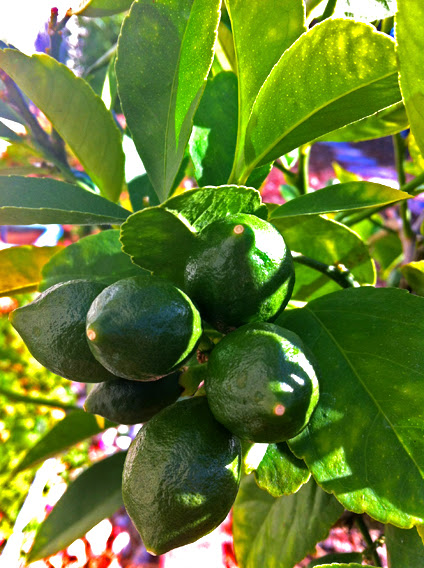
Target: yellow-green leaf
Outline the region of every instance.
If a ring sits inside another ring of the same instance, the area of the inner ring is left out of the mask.
[[[401,271],[404,277],[413,291],[419,295],[424,296],[424,260],[419,261],[411,262],[401,267]]]
[[[71,11],[75,15],[80,15],[86,17],[102,17],[109,16],[129,10],[133,0],[81,0],[76,8]]]
[[[59,251],[63,247],[38,247],[28,245],[24,246],[16,247],[0,250],[0,296],[33,291],[37,289],[38,285],[42,278],[41,271],[43,267],[50,259],[53,255]]]
[[[14,49],[0,50],[0,66],[18,85],[22,90],[47,117],[78,158],[99,189],[103,196],[113,201],[117,201],[121,192],[124,181],[124,155],[119,131],[112,116],[106,108],[103,102],[83,79],[76,77],[71,70],[48,55],[38,54],[29,57]]]

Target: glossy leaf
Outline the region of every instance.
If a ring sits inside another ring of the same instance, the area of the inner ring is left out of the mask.
[[[304,216],[300,217],[273,219],[272,222],[281,233],[291,250],[329,265],[342,264],[351,271],[357,281],[361,284],[375,284],[375,268],[367,247],[362,241],[357,234],[345,226],[332,220],[317,216]],[[339,290],[339,286],[325,275],[309,267],[295,263],[295,286],[292,298],[301,301],[308,301],[313,298],[334,291]]]
[[[124,22],[119,40],[116,67],[119,94],[125,115],[136,146],[151,181],[161,201],[168,197],[183,158],[186,145],[190,135],[193,119],[206,83],[206,78],[213,59],[213,47],[215,42],[220,13],[220,0],[159,0],[155,2],[148,0],[137,0],[132,6],[130,13]]]
[[[22,90],[47,117],[78,158],[103,195],[113,201],[118,201],[124,182],[124,156],[122,148],[120,133],[111,114],[107,110],[103,102],[85,81],[75,76],[71,70],[48,55],[38,54],[29,57],[14,49],[0,50],[0,66],[18,85]]]
[[[305,23],[305,16],[303,3],[298,0],[281,0],[277,3],[273,0],[262,0],[258,2],[248,2],[244,0],[227,0],[226,4],[231,21],[237,62],[237,73],[239,81],[239,106],[237,152],[237,160],[242,153],[244,144],[244,136],[254,102],[264,82],[281,56],[298,38],[306,30]]]
[[[397,0],[398,6],[396,17],[396,27],[397,53],[399,68],[400,85],[411,129],[421,153],[424,154],[424,116],[422,111],[424,103],[424,76],[423,72],[424,60],[424,38],[422,32],[422,23],[424,19],[424,5],[421,0]]]
[[[225,184],[230,176],[234,156],[237,133],[238,100],[237,91],[237,76],[231,72],[221,72],[213,78],[208,80],[205,91],[194,119],[194,125],[189,146],[195,172],[195,176],[199,186]]]
[[[304,308],[285,312],[276,322],[296,332],[314,352],[320,369],[320,399],[309,424],[301,434],[288,443],[297,456],[305,460],[314,477],[323,489],[334,494],[348,510],[358,513],[365,512],[377,520],[406,528],[424,522],[424,501],[416,497],[424,492],[424,461],[423,418],[424,392],[422,386],[424,363],[422,352],[424,328],[424,300],[399,289],[366,287],[344,290],[312,301]]]
[[[188,223],[198,231],[215,220],[230,215],[240,213],[253,214],[266,219],[267,214],[266,209],[262,204],[260,195],[257,190],[240,186],[231,186],[212,187],[206,187],[187,191],[166,201],[162,206],[168,210],[180,215],[186,219]]]
[[[88,438],[93,436],[114,425],[112,422],[106,420],[103,428],[100,427],[94,415],[89,414],[82,410],[76,410],[66,415],[66,417],[59,422],[42,438],[32,447],[29,450],[15,469],[15,474],[39,464],[47,459],[60,453],[72,446]]]
[[[388,568],[417,568],[424,565],[424,545],[416,529],[415,528],[407,530],[401,529],[391,525],[387,525],[385,529],[385,541],[387,549]]]
[[[284,495],[289,495],[298,491],[302,485],[306,483],[310,477],[310,473],[304,462],[295,457],[285,442],[276,444],[269,444],[266,452],[258,467],[255,472],[256,481],[260,488],[266,490],[274,497],[280,497]]]
[[[301,196],[282,205],[272,212],[271,219],[286,217],[293,217],[305,215],[313,215],[353,210],[359,210],[398,202],[402,200],[409,199],[411,195],[396,189],[376,183],[361,181],[333,185],[321,189]]]
[[[98,462],[84,471],[75,481],[70,484],[47,518],[40,526],[37,532],[33,546],[29,554],[28,561],[32,562],[54,554],[63,549],[82,536],[102,520],[112,515],[122,506],[121,481],[123,468],[126,452],[120,452]]]
[[[335,8],[334,17],[346,17],[368,22],[372,22],[378,20],[387,18],[393,16],[396,11],[396,0],[366,0],[366,2],[358,2],[358,0],[338,0]]]
[[[128,184],[128,191],[132,207],[134,212],[138,211],[147,207],[155,206],[159,205],[159,200],[155,191],[146,173],[131,180]]]
[[[14,176],[1,176],[0,181],[0,225],[53,224],[68,224],[91,225],[120,224],[131,214],[127,210],[94,193],[75,185],[48,178],[41,178]]]
[[[291,568],[313,550],[318,542],[325,539],[331,527],[343,513],[343,508],[334,498],[323,491],[311,480],[299,490],[296,494],[275,499],[266,492],[258,488],[252,475],[243,479],[233,510],[233,530],[235,551],[240,568],[274,568]]]
[[[389,36],[376,32],[374,27],[349,20],[329,20],[315,26],[300,38],[281,58],[268,77],[255,101],[247,128],[244,156],[240,157],[233,172],[235,179],[243,182],[253,168],[273,160],[299,146],[350,123],[361,119],[400,101],[401,97],[398,84],[394,44]]]
[[[411,262],[405,265],[401,266],[400,271],[401,269],[402,274],[408,283],[412,290],[420,296],[424,296],[424,260],[419,261]]]
[[[132,263],[128,255],[123,253],[119,239],[120,234],[119,230],[107,230],[94,235],[87,236],[61,250],[45,265],[42,271],[43,280],[40,285],[40,292],[58,283],[79,279],[88,279],[98,281],[107,285],[111,284],[121,279],[141,274],[142,269]]]
[[[37,247],[28,245],[24,246],[7,248],[0,251],[0,296],[35,291],[41,279],[41,271],[43,266],[49,261],[52,256],[60,250],[60,247]]]
[[[326,566],[338,567],[343,566],[351,568],[357,566],[362,566],[362,564],[357,564],[362,562],[362,554],[353,552],[353,553],[346,552],[348,553],[338,553],[326,555],[318,559],[314,559],[311,563],[306,566],[306,568],[314,568],[319,566],[322,568]]]
[[[363,119],[348,125],[342,128],[329,133],[318,139],[318,141],[343,142],[357,142],[375,139],[396,134],[409,127],[409,121],[406,112],[405,106],[400,102]]]
[[[133,1],[134,0],[81,0],[76,8],[72,10],[72,14],[79,15],[86,17],[102,17],[109,16],[129,10]]]
[[[187,257],[191,250],[196,235],[182,217],[162,208],[148,208],[133,214],[123,225],[121,231],[121,239],[123,251],[130,256],[132,261],[139,266],[169,280],[179,287],[183,286],[185,265]]]

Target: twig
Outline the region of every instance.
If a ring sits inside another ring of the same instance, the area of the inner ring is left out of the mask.
[[[5,396],[11,400],[18,402],[22,402],[28,404],[35,404],[41,406],[46,406],[55,408],[59,408],[65,410],[77,410],[80,408],[77,406],[72,404],[60,402],[60,401],[48,399],[40,397],[34,397],[26,395],[7,389],[3,387],[0,387],[0,395]]]
[[[372,556],[375,566],[382,568],[382,564],[378,553],[376,549],[376,544],[372,539],[367,527],[362,516],[363,515],[355,515],[354,519],[363,537]]]
[[[353,288],[360,287],[360,285],[355,279],[351,272],[342,264],[333,265],[329,265],[298,253],[292,251],[292,255],[294,262],[307,266],[322,273],[334,281],[343,288]]]
[[[309,186],[309,161],[311,146],[307,145],[303,145],[299,149],[298,173],[296,179],[296,186],[299,190],[300,195],[308,194]]]
[[[319,19],[320,23],[326,19],[330,18],[334,13],[336,7],[337,1],[338,0],[328,0],[326,7],[322,15]]]

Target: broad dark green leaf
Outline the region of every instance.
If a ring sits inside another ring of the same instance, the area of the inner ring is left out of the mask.
[[[285,442],[276,444],[269,444],[266,452],[258,467],[255,472],[256,481],[260,488],[266,490],[274,497],[279,497],[297,492],[302,485],[308,481],[310,477],[310,473],[304,461],[297,459],[290,450]]]
[[[355,0],[338,0],[336,6],[334,17],[346,17],[361,21],[372,22],[378,20],[387,18],[394,15],[396,11],[396,0],[366,0],[366,2]]]
[[[120,234],[119,230],[107,230],[94,235],[87,236],[61,250],[45,265],[42,271],[43,278],[39,288],[41,292],[58,283],[79,279],[88,279],[98,281],[108,285],[122,279],[141,274],[143,270],[132,263],[128,255],[122,252],[122,248],[119,239]]]
[[[421,296],[424,296],[424,260],[412,262],[402,266],[400,269],[404,277],[413,291]]]
[[[343,563],[344,564],[330,564],[320,565],[320,568],[363,568],[363,566],[362,564],[352,563],[347,564]]]
[[[151,181],[161,202],[167,197],[179,169],[191,131],[193,118],[202,95],[213,56],[213,47],[215,42],[220,13],[220,0],[169,0],[165,1],[137,0],[132,6],[130,13],[124,22],[119,40],[116,67],[119,94],[125,115],[136,146]]]
[[[0,66],[18,85],[22,90],[47,117],[78,158],[103,195],[113,201],[117,201],[124,185],[124,157],[120,133],[114,120],[102,101],[85,81],[75,75],[71,70],[48,55],[38,54],[29,57],[14,49],[0,50]]]
[[[397,54],[398,59],[401,89],[411,129],[421,153],[424,154],[424,116],[423,112],[424,98],[424,76],[423,72],[424,60],[424,37],[422,33],[424,18],[424,3],[420,0],[397,0],[398,6],[398,11],[396,15],[396,28]]]
[[[407,530],[401,529],[391,525],[387,525],[385,529],[385,541],[387,549],[388,568],[417,568],[424,565],[424,544],[415,528]]]
[[[139,266],[171,281],[179,287],[183,286],[184,278],[184,271],[187,257],[191,250],[196,235],[182,217],[162,208],[148,208],[131,215],[121,228],[121,239],[123,251],[130,256],[132,261]]]
[[[281,56],[306,29],[305,24],[305,16],[303,3],[298,0],[281,0],[277,3],[273,0],[262,0],[258,2],[248,2],[244,0],[227,0],[226,4],[231,21],[236,54],[239,95],[239,107],[236,161],[240,158],[243,152],[245,133],[254,102],[262,86],[272,69]]]
[[[350,553],[338,553],[326,555],[320,558],[315,559],[308,564],[306,568],[314,568],[318,566],[322,568],[326,566],[334,567],[338,567],[343,566],[351,568],[357,566],[362,566],[362,564],[357,564],[362,562],[362,554],[353,552],[354,553]],[[355,562],[355,565],[350,563]]]
[[[359,284],[375,284],[375,268],[367,247],[355,232],[343,225],[332,220],[317,216],[304,216],[300,217],[273,219],[272,223],[280,231],[291,250],[329,265],[341,264],[350,270]],[[339,286],[325,275],[309,267],[295,263],[295,270],[296,278],[293,299],[301,301],[308,301],[313,298],[339,289]]]
[[[327,133],[370,115],[401,100],[398,81],[394,44],[390,37],[376,31],[374,27],[349,20],[329,19],[309,30],[282,56],[269,75],[255,101],[246,131],[245,152],[239,155],[233,173],[233,181],[243,182],[253,169]]]
[[[146,173],[133,179],[128,184],[128,191],[132,207],[134,212],[138,211],[147,207],[155,206],[159,205],[159,200],[155,191]]]
[[[91,225],[120,224],[132,213],[125,209],[96,194],[75,185],[48,178],[41,178],[14,176],[0,176],[0,225],[52,224],[68,224]]]
[[[259,217],[266,219],[267,215],[266,209],[262,204],[260,195],[258,191],[254,189],[240,186],[231,186],[212,187],[206,187],[187,191],[164,202],[161,206],[168,210],[180,215],[185,218],[192,227],[199,231],[204,227],[219,218],[234,214],[240,213],[253,214]]]
[[[12,142],[18,142],[22,141],[22,138],[7,126],[0,120],[0,138]]]
[[[79,15],[86,17],[102,17],[109,16],[129,10],[133,1],[134,0],[81,0],[77,8],[73,9],[72,14]]]
[[[320,214],[362,209],[395,203],[403,200],[411,198],[410,194],[401,191],[390,187],[375,183],[362,181],[332,185],[321,189],[301,196],[282,205],[272,212],[271,216],[271,220],[284,217],[293,217],[307,215],[316,215]]]
[[[238,102],[237,87],[237,76],[231,72],[221,72],[213,78],[208,80],[201,102],[195,116],[193,130],[190,140],[190,153],[194,167],[196,180],[200,186],[225,184],[230,176],[234,156],[237,133]]]
[[[30,563],[54,554],[63,549],[82,536],[102,520],[112,515],[122,506],[121,481],[123,468],[126,452],[119,452],[95,464],[87,469],[73,482],[68,486],[67,490],[55,506],[48,517],[40,526],[37,532],[33,546],[27,558]]]
[[[52,256],[60,250],[60,247],[37,247],[28,245],[24,246],[7,248],[0,251],[0,296],[28,292],[36,290],[41,279],[41,268],[48,262]]]
[[[36,465],[78,443],[101,432],[105,429],[115,425],[111,422],[106,420],[103,427],[100,427],[94,415],[89,414],[82,410],[76,410],[68,414],[64,419],[59,422],[42,438],[28,451],[22,460],[15,469],[15,473],[18,473]]]
[[[320,368],[320,399],[309,424],[299,436],[288,443],[298,457],[304,459],[321,488],[333,493],[347,509],[357,513],[365,512],[379,521],[407,528],[424,522],[424,457],[423,420],[424,391],[422,387],[424,374],[423,342],[424,330],[424,299],[398,289],[365,287],[345,290],[312,301],[304,308],[285,312],[276,322],[296,332],[314,352]]]
[[[344,142],[356,142],[370,140],[393,135],[402,131],[409,127],[409,122],[404,104],[400,102],[370,116],[327,134],[318,139],[317,141]]]
[[[314,550],[316,544],[326,537],[331,527],[343,513],[343,508],[334,498],[322,491],[312,479],[294,495],[276,498],[258,488],[252,475],[243,479],[234,507],[233,518],[233,530],[235,551],[240,568],[291,568],[308,554]]]

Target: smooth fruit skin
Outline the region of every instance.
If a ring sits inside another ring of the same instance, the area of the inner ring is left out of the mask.
[[[162,554],[174,548],[191,543],[213,530],[225,519],[235,499],[239,488],[241,467],[241,442],[216,421],[210,411],[205,397],[195,397],[177,403],[161,411],[139,431],[128,452],[123,473],[123,500],[129,515],[140,534],[147,550],[154,554]]]
[[[284,441],[297,435],[307,424],[318,401],[319,389],[314,358],[296,334],[277,325],[268,323],[247,324],[224,337],[211,353],[208,362],[208,372],[205,382],[205,388],[211,410],[217,420],[242,439],[260,443],[271,443]]]
[[[103,367],[93,356],[88,346],[85,333],[85,325],[86,315],[92,302],[105,286],[97,282],[86,280],[73,280],[50,287],[31,303],[15,310],[10,316],[11,323],[21,336],[33,356],[45,367],[54,373],[70,380],[91,383],[107,381],[118,378]]]
[[[136,424],[146,422],[164,408],[175,402],[183,390],[179,383],[180,372],[175,372],[156,381],[143,382],[120,379],[97,384],[89,393],[84,404],[85,411],[99,415],[119,424]]]
[[[149,275],[142,275],[121,280],[109,286],[95,299],[88,312],[86,332],[90,348],[95,358],[107,369],[123,378],[134,380],[153,380],[166,375],[177,369],[193,352],[202,333],[200,314],[188,296],[169,282]]]
[[[275,317],[282,311],[289,301],[294,285],[294,271],[291,255],[280,233],[269,223],[253,215],[237,214],[213,222],[205,227],[199,234],[193,250],[189,257],[185,271],[185,290],[196,304],[205,320],[223,333],[247,323],[258,321],[266,321]]]

